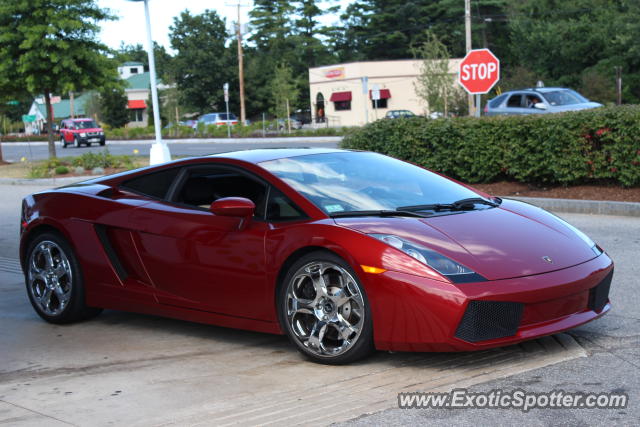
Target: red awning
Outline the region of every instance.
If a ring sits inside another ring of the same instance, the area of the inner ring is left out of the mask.
[[[145,100],[129,100],[128,103],[127,108],[130,109],[144,109],[146,108],[146,104]]]
[[[380,89],[380,99],[390,99],[391,97],[390,90],[388,89]],[[372,96],[372,92],[373,91],[369,90],[369,97],[371,100]]]
[[[347,91],[349,92],[335,92],[331,94],[330,101],[333,102],[351,101],[352,99],[352,95],[351,91]]]

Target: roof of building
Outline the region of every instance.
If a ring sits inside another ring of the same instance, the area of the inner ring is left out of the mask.
[[[59,103],[52,104],[54,119],[57,120],[67,118],[71,116],[71,107],[69,99],[62,99]],[[74,98],[74,115],[77,116],[85,115],[85,105],[87,101],[91,96],[91,92],[88,92]],[[34,102],[41,115],[46,118],[47,116],[46,111],[46,107],[44,103]]]
[[[150,89],[150,72],[144,72],[139,74],[135,74],[126,79],[128,85],[127,89]]]

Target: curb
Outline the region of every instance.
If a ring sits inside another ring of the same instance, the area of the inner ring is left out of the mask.
[[[528,203],[547,210],[559,212],[589,214],[623,216],[640,217],[640,203],[636,202],[603,201],[593,200],[558,199],[550,198],[518,197],[513,197],[507,196],[507,198]]]
[[[0,185],[20,185],[43,186],[58,187],[100,177],[105,175],[87,175],[85,176],[79,176],[55,178],[42,178],[38,179],[18,178],[0,178]]]

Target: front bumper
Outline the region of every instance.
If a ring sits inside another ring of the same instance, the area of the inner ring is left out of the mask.
[[[605,253],[589,261],[566,269],[532,276],[475,283],[451,284],[398,272],[386,272],[382,274],[367,274],[366,285],[372,309],[375,345],[377,349],[399,351],[454,351],[477,350],[501,346],[556,333],[573,328],[597,318],[609,311],[608,288],[613,270],[613,262]]]
[[[76,136],[80,144],[96,143],[105,143],[105,135],[89,135],[85,137]]]

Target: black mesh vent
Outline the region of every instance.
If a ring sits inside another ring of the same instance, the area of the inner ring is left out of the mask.
[[[589,297],[589,303],[588,305],[589,309],[599,312],[604,308],[609,299],[608,297],[613,274],[613,270],[611,270],[603,280],[596,286],[590,290]]]
[[[525,304],[512,302],[480,301],[470,301],[456,332],[456,337],[469,342],[474,342],[511,336],[515,335],[519,326]]]

